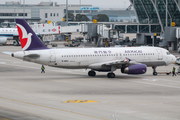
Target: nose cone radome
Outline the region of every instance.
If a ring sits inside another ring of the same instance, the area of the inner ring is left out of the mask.
[[[18,58],[19,59],[23,59],[24,55],[24,52],[22,51],[18,51],[20,52],[16,52],[12,53],[12,57]]]

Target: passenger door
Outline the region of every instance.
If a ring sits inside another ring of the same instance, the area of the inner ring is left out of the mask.
[[[162,60],[163,59],[163,55],[161,50],[159,49],[157,49],[158,56],[158,60]]]

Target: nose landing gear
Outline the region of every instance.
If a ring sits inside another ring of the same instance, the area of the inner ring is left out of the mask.
[[[153,75],[156,76],[157,75],[156,68],[157,67],[152,67],[153,71]]]

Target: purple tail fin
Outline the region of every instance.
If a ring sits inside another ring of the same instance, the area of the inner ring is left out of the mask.
[[[18,31],[21,44],[22,50],[37,50],[46,49],[50,49],[46,47],[34,32],[24,19],[16,19],[17,27]]]

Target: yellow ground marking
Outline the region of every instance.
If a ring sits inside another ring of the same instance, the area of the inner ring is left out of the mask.
[[[5,120],[11,120],[6,118],[1,117],[0,118],[0,119]]]
[[[71,111],[67,110],[65,110],[57,108],[50,107],[42,105],[40,105],[32,103],[21,101],[7,98],[0,97],[2,99],[16,102],[27,104],[41,107],[46,108],[47,108],[60,111],[71,113],[75,114],[89,117],[103,120],[109,120],[107,119],[94,116],[81,113]],[[9,120],[7,119],[2,119],[5,120]]]
[[[62,102],[63,103],[87,103],[98,102],[100,101],[88,100],[70,100]]]

